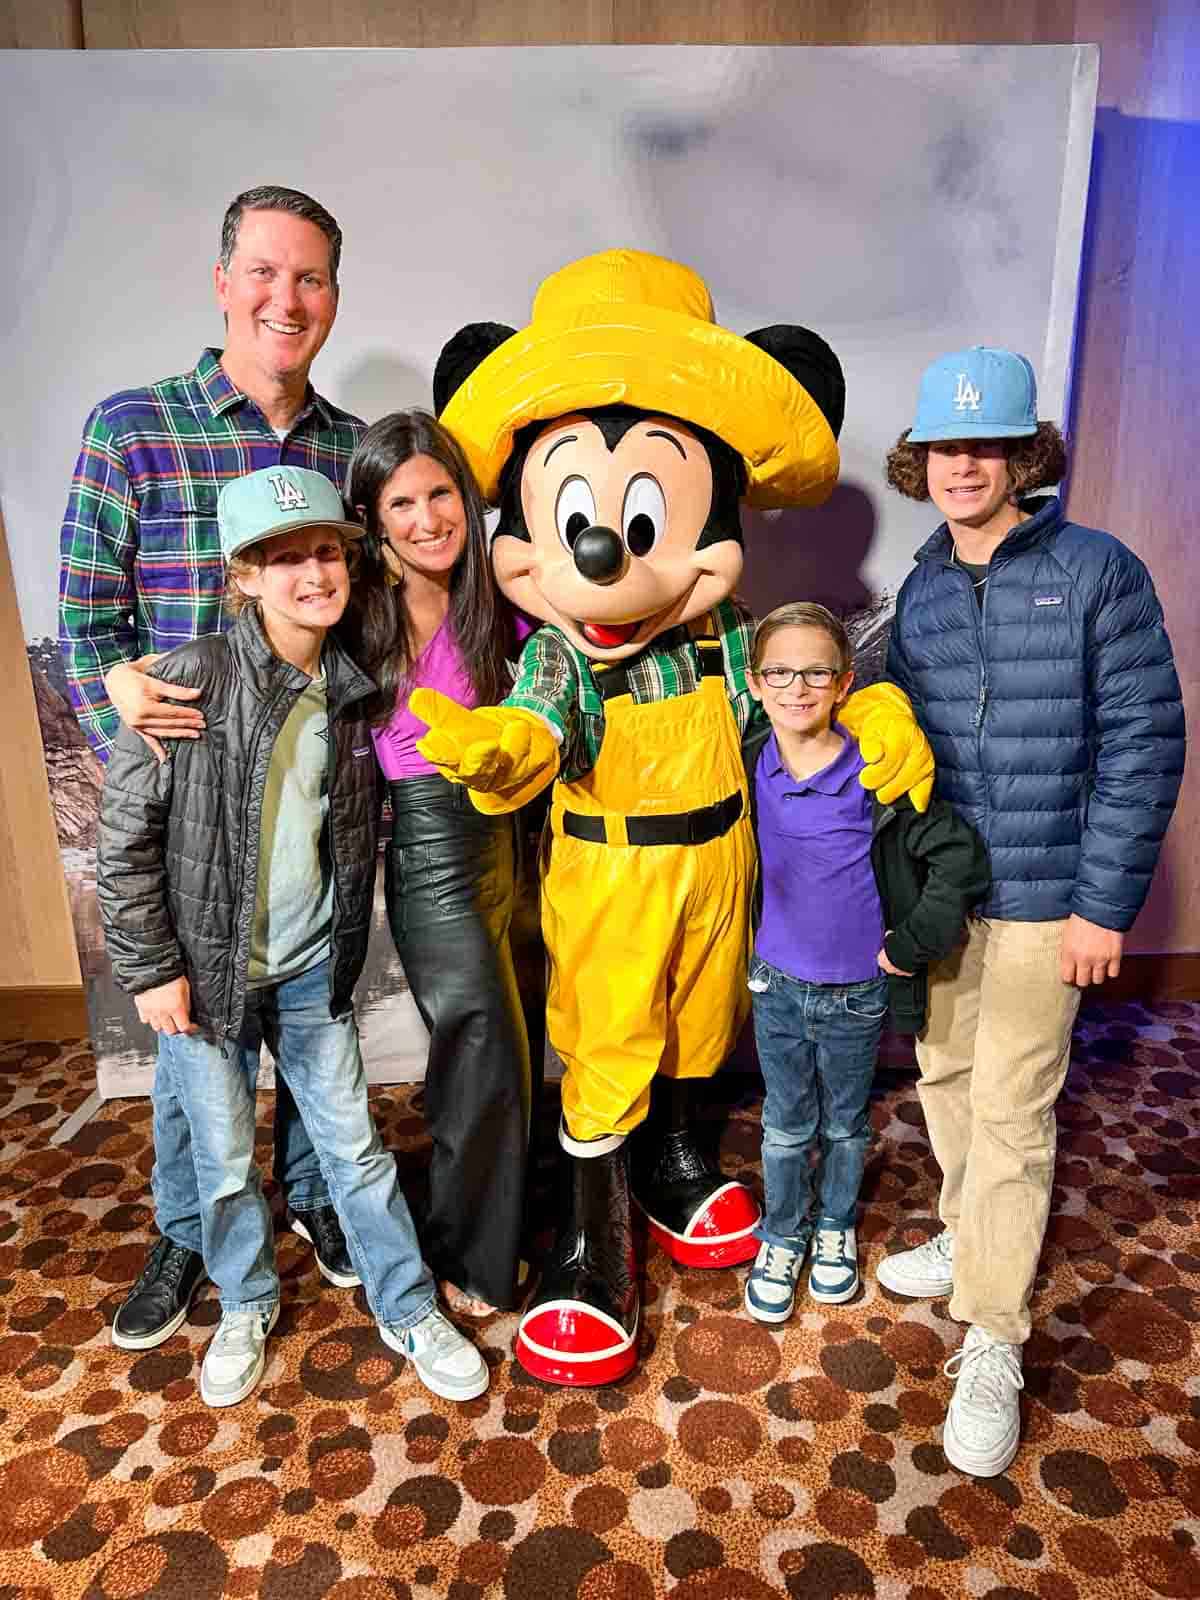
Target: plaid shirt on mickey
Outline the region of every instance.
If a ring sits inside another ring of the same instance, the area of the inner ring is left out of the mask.
[[[220,350],[206,349],[194,371],[146,387],[123,391],[98,404],[87,420],[62,527],[59,643],[77,719],[99,759],[107,761],[120,721],[104,689],[103,674],[114,665],[151,651],[163,652],[202,636],[224,631],[229,619],[221,611],[225,577],[216,521],[217,494],[226,480],[282,463],[320,471],[341,489],[350,456],[365,426],[309,389],[305,405],[282,442],[255,403],[233,385],[219,364]]]
[[[559,776],[568,782],[580,778],[595,765],[605,733],[603,702],[593,670],[594,664],[553,626],[544,626],[530,636],[519,659],[516,683],[503,704],[524,708],[543,716],[561,737]],[[654,640],[643,652],[621,663],[634,704],[662,701],[697,691],[701,680],[696,646],[687,627],[678,627]],[[740,736],[744,732],[755,705],[746,681],[755,623],[749,612],[729,600],[720,602],[708,616],[722,645],[725,682]]]

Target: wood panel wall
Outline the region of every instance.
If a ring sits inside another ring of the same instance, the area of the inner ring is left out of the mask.
[[[34,697],[3,524],[0,519],[0,678],[5,684],[2,721],[4,746],[0,752],[0,1008],[4,988],[77,989],[81,981],[65,880],[51,815],[49,790]],[[5,1031],[0,1009],[0,1039],[13,1036]]]
[[[1102,52],[1097,134],[1071,430],[1075,453],[1067,500],[1075,519],[1110,529],[1137,550],[1154,574],[1165,606],[1193,723],[1200,714],[1200,628],[1195,621],[1200,570],[1193,468],[1200,411],[1200,318],[1196,311],[1200,252],[1200,6],[1191,0],[782,0],[434,0],[412,7],[368,0],[274,0],[254,7],[230,0],[6,0],[0,6],[0,47],[106,49],[675,43],[834,44],[1099,42]],[[10,938],[0,943],[0,986],[57,984],[75,960],[69,930],[49,904],[49,815],[33,815],[25,789],[0,780],[0,842],[0,888],[11,926],[29,930],[18,954]],[[1134,951],[1200,952],[1200,800],[1190,783],[1168,840],[1154,888],[1129,944]],[[42,770],[32,705],[17,696],[8,704],[1,767]],[[13,624],[11,574],[0,564],[0,670],[10,684],[24,672],[21,630]]]

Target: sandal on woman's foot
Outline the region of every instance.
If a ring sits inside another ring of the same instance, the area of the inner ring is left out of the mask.
[[[498,1309],[482,1298],[470,1294],[446,1279],[439,1286],[443,1298],[447,1306],[454,1314],[477,1319],[483,1319],[496,1314]]]

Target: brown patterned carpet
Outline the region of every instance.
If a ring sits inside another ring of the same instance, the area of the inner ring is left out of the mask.
[[[490,1394],[460,1409],[431,1397],[377,1339],[361,1297],[325,1286],[300,1240],[278,1236],[285,1300],[261,1390],[235,1409],[211,1411],[197,1397],[198,1360],[218,1314],[210,1287],[177,1337],[139,1358],[112,1348],[105,1327],[140,1262],[148,1233],[149,1103],[113,1101],[63,1150],[47,1145],[48,1132],[89,1093],[93,1068],[86,1046],[0,1045],[0,1600],[250,1600],[393,1600],[431,1596],[525,1600],[756,1600],[769,1596],[877,1596],[881,1600],[1126,1600],[1127,1596],[1200,1597],[1200,1238],[1200,1005],[1098,1007],[1082,1015],[1061,1121],[1058,1179],[1026,1365],[1024,1445],[1008,1475],[977,1483],[948,1470],[937,1440],[951,1384],[940,1368],[961,1335],[942,1302],[899,1302],[878,1289],[870,1269],[882,1251],[921,1240],[934,1226],[936,1180],[910,1073],[897,1063],[881,1073],[860,1241],[868,1266],[865,1293],[848,1307],[802,1309],[785,1329],[769,1332],[742,1314],[740,1274],[679,1272],[657,1253],[648,1259],[642,1367],[630,1382],[607,1391],[553,1392],[524,1379],[508,1357],[515,1319],[495,1317],[478,1331],[494,1375]],[[727,1120],[721,1149],[730,1173],[755,1168],[758,1144],[756,1080],[726,1075],[713,1119]],[[378,1091],[374,1105],[406,1180],[417,1177],[424,1149],[418,1091]]]

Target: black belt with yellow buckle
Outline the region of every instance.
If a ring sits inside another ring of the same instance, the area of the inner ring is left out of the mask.
[[[706,843],[726,833],[743,813],[743,796],[736,792],[717,803],[688,812],[655,816],[632,816],[625,819],[627,841],[631,845],[669,845]],[[563,832],[572,837],[595,843],[609,843],[604,817],[564,811],[562,817]]]

